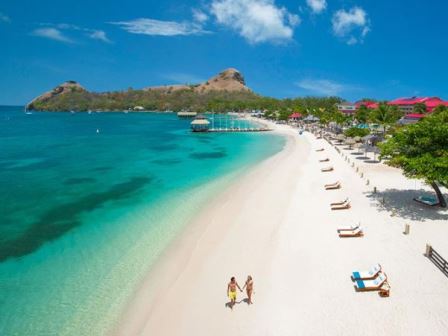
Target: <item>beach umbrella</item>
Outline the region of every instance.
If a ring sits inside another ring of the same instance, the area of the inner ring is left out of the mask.
[[[361,141],[361,137],[360,136],[356,136],[352,139],[356,140],[354,141],[357,142]]]
[[[339,141],[341,141],[341,142],[345,140],[346,138],[346,136],[342,134],[338,134],[335,138]]]
[[[345,142],[348,146],[349,145],[350,150],[352,148],[352,144],[353,145],[357,142],[352,138],[348,138]]]

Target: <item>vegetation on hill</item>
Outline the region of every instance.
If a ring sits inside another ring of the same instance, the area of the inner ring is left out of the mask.
[[[46,100],[37,100],[33,102],[31,108],[35,110],[56,111],[85,111],[89,110],[120,111],[132,109],[138,105],[149,111],[173,111],[188,110],[200,112],[212,111],[217,112],[252,110],[265,110],[272,113],[280,113],[287,118],[292,111],[311,111],[321,108],[334,109],[336,104],[342,100],[336,97],[324,98],[308,97],[292,99],[278,99],[260,96],[250,91],[211,91],[197,94],[192,87],[188,89],[167,91],[153,90],[136,90],[130,89],[120,92],[94,93],[79,89],[74,89],[64,94],[55,96]]]

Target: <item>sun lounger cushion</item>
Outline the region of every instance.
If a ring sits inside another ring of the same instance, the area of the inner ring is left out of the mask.
[[[420,196],[416,198],[413,199],[416,201],[420,203],[426,204],[427,205],[434,206],[439,204],[438,200],[432,197],[424,196]]]
[[[366,281],[360,280],[356,280],[356,286],[360,289],[372,288],[376,288],[380,286],[385,280],[385,276],[382,274],[380,274],[376,279],[372,280],[364,280]]]

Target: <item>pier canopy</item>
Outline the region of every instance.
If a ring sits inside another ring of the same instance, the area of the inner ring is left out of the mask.
[[[210,124],[210,123],[206,117],[202,115],[198,115],[191,123],[191,128],[193,132],[206,132],[209,130]]]
[[[188,118],[192,118],[197,116],[197,112],[185,111],[181,111],[177,113],[178,118],[179,117]]]

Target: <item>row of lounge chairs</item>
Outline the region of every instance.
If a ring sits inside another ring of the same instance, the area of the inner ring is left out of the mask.
[[[354,283],[355,290],[360,292],[369,291],[379,291],[380,296],[384,297],[388,297],[390,293],[390,286],[387,280],[387,275],[383,272],[380,264],[373,265],[373,267],[366,271],[352,271],[351,278]],[[347,226],[338,228],[337,232],[340,238],[363,237],[364,235],[363,229],[359,223],[354,226]],[[337,202],[330,203],[331,210],[339,210],[348,209],[351,207],[349,197],[344,200]],[[336,182],[324,185],[325,190],[341,189],[341,181],[336,181]],[[321,168],[321,172],[329,172],[334,170],[332,166]],[[319,162],[326,162],[330,161],[329,158],[319,160]],[[323,151],[323,148],[315,151]],[[430,205],[427,202],[421,202],[428,205]]]

